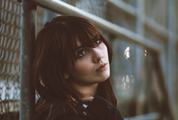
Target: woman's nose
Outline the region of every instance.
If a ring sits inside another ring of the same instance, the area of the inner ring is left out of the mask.
[[[102,62],[103,54],[102,56],[102,51],[96,48],[94,48],[93,51],[93,61],[94,63],[98,63]]]

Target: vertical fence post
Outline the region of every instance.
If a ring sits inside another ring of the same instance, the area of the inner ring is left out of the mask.
[[[33,43],[35,36],[35,27],[34,14],[35,6],[31,0],[22,0],[22,13],[21,22],[20,41],[20,73],[21,91],[20,110],[20,120],[33,120],[33,115],[34,97],[34,91],[32,86],[31,73],[32,54],[33,48]]]
[[[177,109],[178,111],[177,107],[176,98],[177,93],[175,91],[177,86],[175,85],[176,77],[176,67],[177,67],[176,63],[175,59],[176,61],[176,20],[175,15],[176,17],[175,12],[175,0],[169,0],[168,3],[168,26],[169,34],[168,51],[168,85],[169,97],[171,109],[174,117],[174,120],[177,120],[178,118]]]

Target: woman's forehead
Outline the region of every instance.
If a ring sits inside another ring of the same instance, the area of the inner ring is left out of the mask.
[[[74,45],[73,43],[74,47],[73,45],[74,49],[81,47],[93,47],[94,45],[94,41],[98,40],[96,39],[100,39],[102,38],[98,35],[93,35],[89,36],[85,35],[87,36],[81,35],[83,36],[77,36],[76,39],[72,39],[75,41],[73,41]]]
[[[77,40],[75,44],[76,44],[74,49],[77,50],[83,47],[90,46],[88,45],[84,42],[85,43],[81,43],[84,41],[81,41]]]
[[[87,39],[81,39],[83,40],[79,39],[75,41],[75,47],[79,48],[80,47],[85,46],[89,46],[91,44],[91,40]]]

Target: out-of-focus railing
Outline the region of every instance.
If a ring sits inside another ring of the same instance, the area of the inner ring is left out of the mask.
[[[150,114],[141,115],[134,117],[126,118],[123,120],[155,120],[159,119],[159,114],[157,113],[148,113]]]
[[[161,46],[158,44],[151,42],[151,40],[144,40],[147,39],[143,37],[138,34],[132,32],[119,26],[112,23],[108,21],[94,15],[87,12],[81,10],[77,8],[62,1],[58,0],[33,0],[37,3],[41,6],[42,6],[56,12],[65,14],[70,15],[80,16],[88,19],[93,22],[99,27],[116,36],[120,38],[125,38],[129,42],[139,44],[139,45],[148,48],[146,49],[151,49],[156,51],[159,52],[161,51]]]

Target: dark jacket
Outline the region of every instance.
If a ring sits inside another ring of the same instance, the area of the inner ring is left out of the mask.
[[[93,101],[87,102],[81,102],[77,103],[74,109],[64,102],[52,102],[42,106],[42,107],[38,109],[38,110],[35,114],[35,120],[123,120],[118,109],[117,109],[104,99],[104,98],[98,96],[94,98]]]

